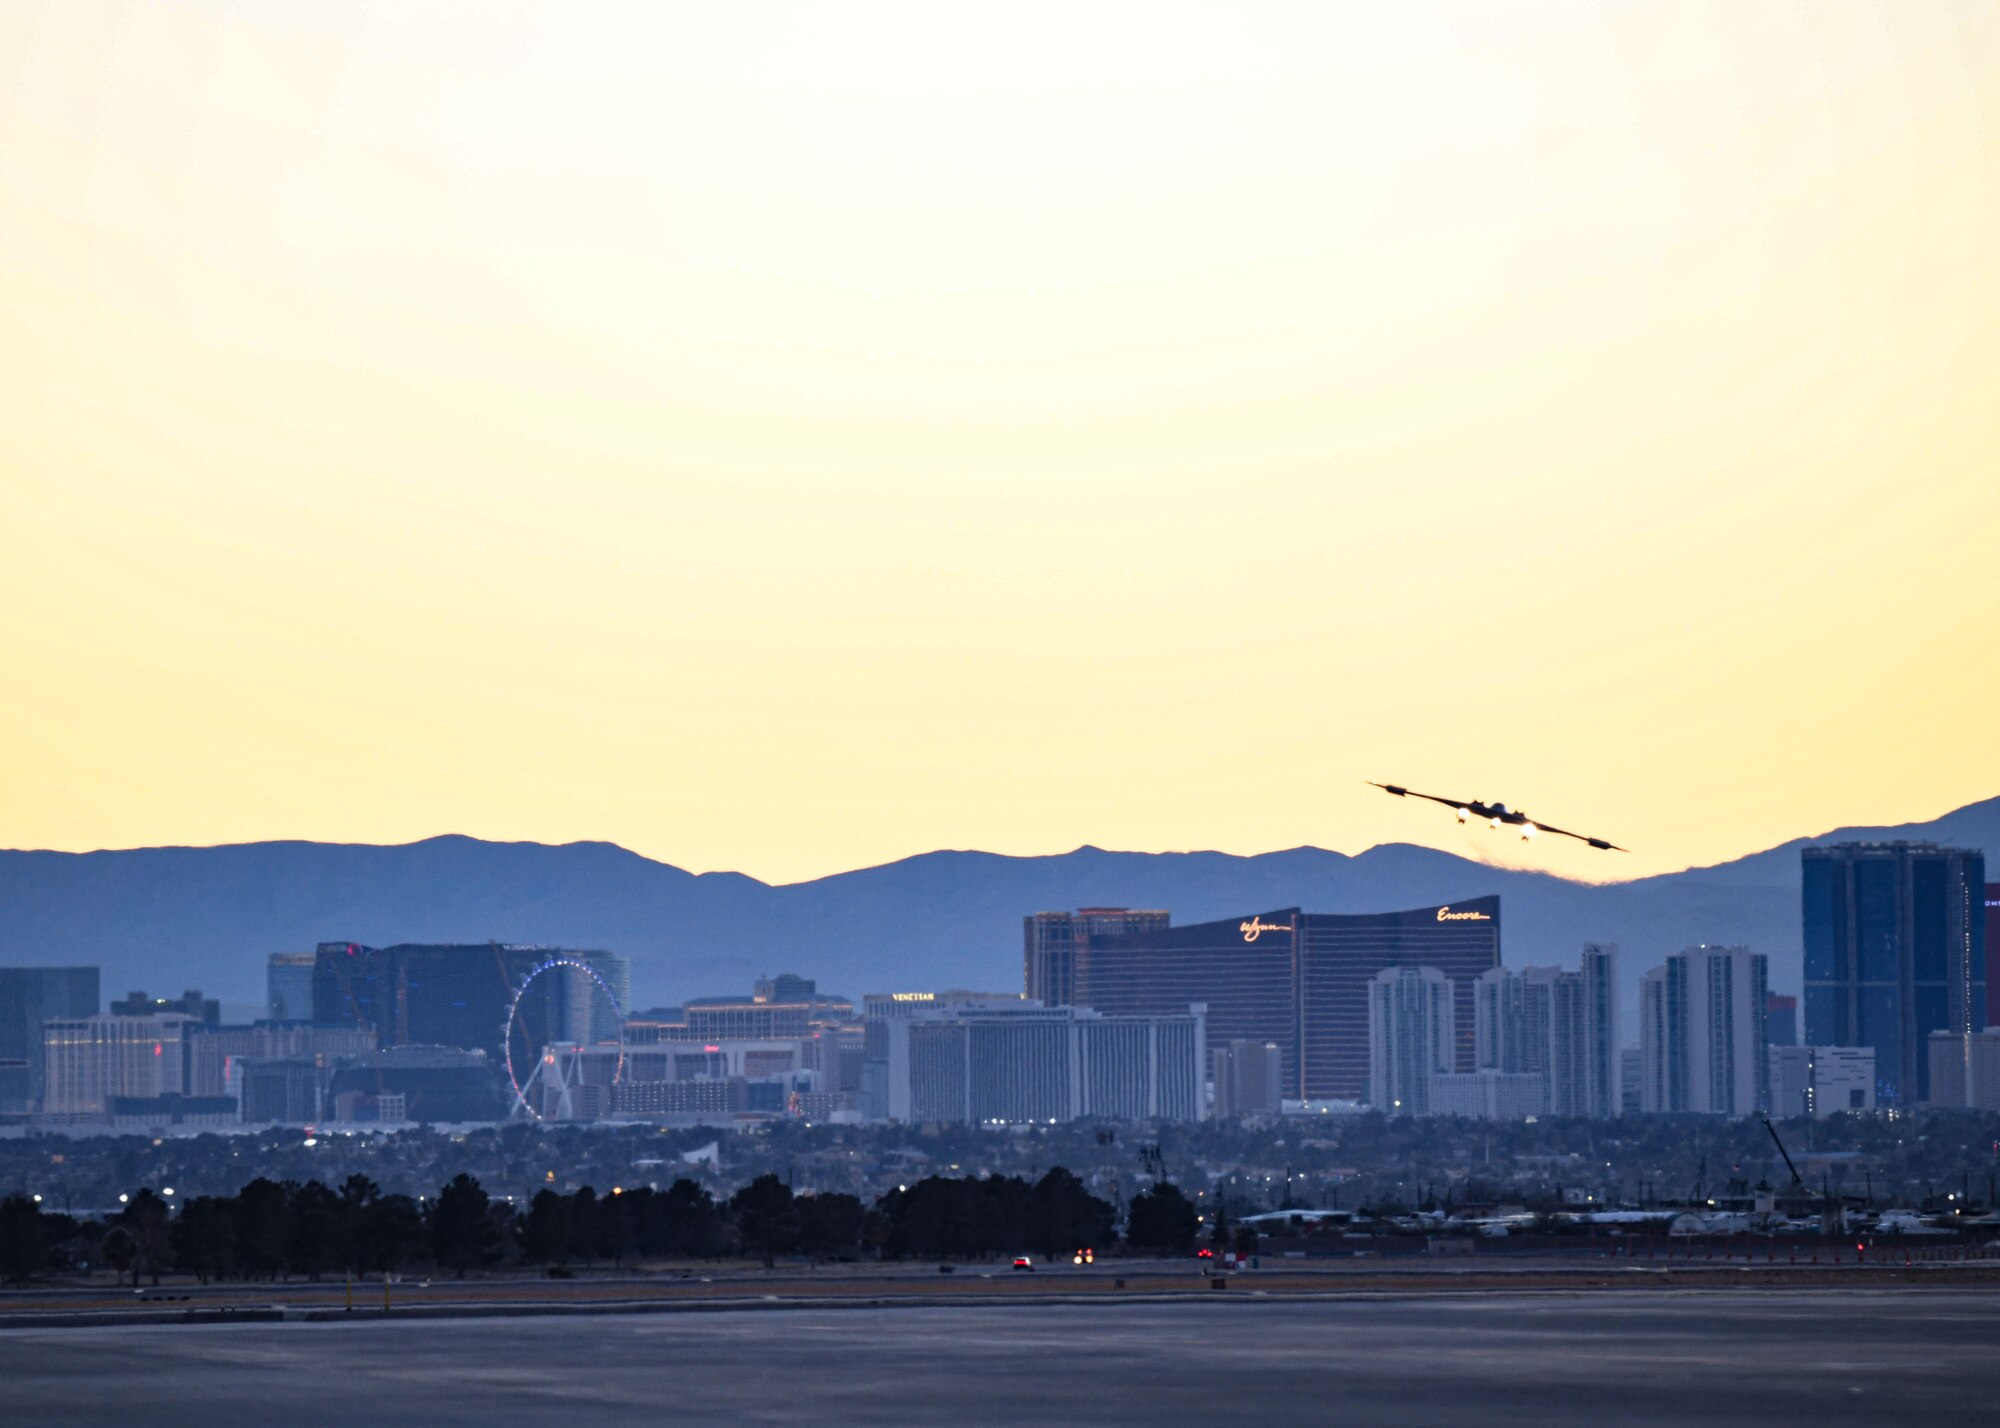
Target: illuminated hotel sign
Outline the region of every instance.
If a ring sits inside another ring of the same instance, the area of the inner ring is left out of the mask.
[[[1436,917],[1437,922],[1458,921],[1482,921],[1491,920],[1490,915],[1479,911],[1453,911],[1449,905],[1437,908]]]
[[[1245,942],[1255,942],[1264,932],[1290,932],[1294,929],[1288,924],[1280,924],[1265,922],[1256,916],[1239,924],[1239,929]]]
[[[897,1002],[917,1002],[924,1003],[936,1001],[936,994],[931,992],[899,992],[890,994],[892,999]]]

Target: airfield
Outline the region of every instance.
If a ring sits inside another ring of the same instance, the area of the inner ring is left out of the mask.
[[[1210,1291],[1211,1297],[930,1302],[851,1308],[790,1305],[782,1313],[716,1303],[709,1312],[219,1324],[126,1324],[0,1331],[0,1420],[17,1423],[207,1425],[215,1423],[576,1425],[656,1421],[742,1423],[1439,1424],[1914,1424],[1980,1420],[2000,1390],[2000,1293],[1990,1288],[1914,1288],[1829,1275],[1818,1288],[1664,1287],[1651,1294],[1579,1290],[1375,1291],[1334,1298]]]

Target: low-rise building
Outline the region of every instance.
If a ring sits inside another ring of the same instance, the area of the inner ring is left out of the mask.
[[[990,1124],[1056,1123],[1079,1119],[1196,1121],[1205,1117],[1205,1006],[1196,1003],[1182,1016],[1109,1015],[1078,1007],[1050,1007],[1019,999],[1011,1005],[932,1010],[886,1023],[888,1116],[891,1121]]]
[[[1936,1031],[1930,1036],[1927,1047],[1931,1106],[2000,1111],[2000,1029],[1991,1028],[1967,1035]]]
[[[1492,1120],[1522,1120],[1547,1113],[1547,1080],[1540,1073],[1481,1072],[1433,1075],[1429,1088],[1429,1114]]]
[[[149,1099],[185,1092],[184,1037],[192,1019],[179,1012],[148,1015],[99,1015],[46,1021],[43,1048],[44,1075],[43,1114],[58,1117],[106,1115],[113,1097]]]
[[[1873,1111],[1876,1107],[1876,1060],[1872,1047],[1823,1047],[1778,1045],[1769,1048],[1773,1116],[1808,1116],[1822,1119],[1844,1111]]]

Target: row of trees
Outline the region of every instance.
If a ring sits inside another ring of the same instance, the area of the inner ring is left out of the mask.
[[[387,1274],[423,1264],[457,1275],[511,1261],[558,1270],[573,1264],[618,1266],[638,1260],[688,1260],[748,1252],[772,1266],[779,1256],[988,1259],[1030,1251],[1050,1258],[1114,1245],[1115,1209],[1060,1166],[1033,1181],[1011,1176],[929,1178],[890,1192],[869,1206],[851,1194],[797,1194],[775,1175],[763,1174],[722,1202],[688,1179],[664,1189],[538,1191],[523,1210],[488,1195],[475,1178],[460,1173],[433,1198],[385,1194],[367,1176],[350,1175],[335,1189],[316,1181],[253,1180],[234,1196],[199,1196],[175,1206],[150,1190],[140,1190],[103,1226],[43,1213],[38,1203],[19,1195],[0,1203],[0,1275],[15,1283],[59,1265],[103,1264],[138,1283],[177,1268],[201,1280]],[[1176,1253],[1191,1250],[1203,1228],[1192,1203],[1170,1183],[1137,1194],[1130,1206],[1124,1241],[1134,1250]],[[1240,1247],[1220,1215],[1207,1231],[1218,1247]]]

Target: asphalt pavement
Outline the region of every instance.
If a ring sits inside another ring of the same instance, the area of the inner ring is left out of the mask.
[[[1305,1304],[1232,1297],[1218,1302],[754,1310],[651,1316],[43,1329],[0,1332],[0,1423],[11,1425],[301,1425],[586,1425],[639,1423],[1002,1424],[1598,1425],[1881,1425],[1984,1421],[2000,1397],[2000,1293],[1856,1288],[1843,1290],[1437,1295]]]

